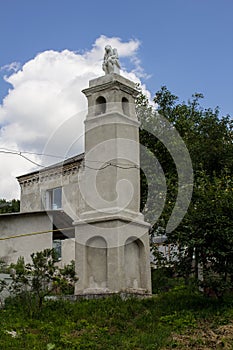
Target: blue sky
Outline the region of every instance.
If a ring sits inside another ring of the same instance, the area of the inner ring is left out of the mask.
[[[0,43],[0,67],[15,61],[23,64],[39,53],[49,49],[58,50],[68,49],[74,51],[90,49],[97,37],[101,35],[121,37],[122,41],[137,38],[141,43],[138,54],[145,72],[152,77],[146,80],[146,85],[152,94],[159,89],[161,85],[165,85],[183,100],[187,99],[193,92],[202,92],[205,97],[203,104],[207,107],[214,107],[219,104],[222,114],[233,114],[233,0],[158,0],[139,2],[130,0],[126,1],[119,0],[114,2],[106,1],[48,0],[0,0],[0,30],[2,39]],[[0,102],[10,86],[3,81],[3,75],[7,73],[2,69],[0,79]]]
[[[118,48],[121,63],[125,76],[134,80],[140,79],[145,89],[151,93],[151,98],[163,84],[182,101],[186,101],[195,92],[203,93],[205,98],[201,103],[206,108],[220,106],[220,115],[233,114],[233,0],[147,0],[140,2],[134,0],[110,2],[106,0],[92,1],[64,0],[0,0],[0,149],[13,149],[18,152],[23,151],[50,153],[66,157],[71,148],[77,153],[82,151],[82,142],[84,113],[72,119],[75,114],[80,113],[86,108],[86,100],[80,91],[88,85],[88,80],[102,74],[101,63],[105,42]],[[32,170],[33,164],[18,155],[0,153],[0,198],[13,198],[19,196],[19,187],[14,177]],[[55,161],[31,154],[27,156],[34,162],[45,165]],[[75,147],[71,146],[71,138]],[[72,120],[76,123],[74,127]]]

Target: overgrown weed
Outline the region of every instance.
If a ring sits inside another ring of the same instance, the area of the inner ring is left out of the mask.
[[[203,323],[212,327],[217,327],[227,324],[233,317],[233,302],[230,296],[222,302],[204,297],[198,291],[185,286],[177,286],[171,290],[148,299],[141,300],[133,298],[124,301],[119,297],[111,297],[106,299],[72,302],[62,300],[52,301],[46,301],[40,313],[29,317],[27,312],[17,298],[12,298],[6,301],[5,309],[0,310],[0,348],[6,350],[19,349],[32,350],[45,350],[49,349],[62,350],[110,349],[134,350],[138,349],[153,350],[160,349],[176,341],[170,336],[175,333],[182,334],[192,329],[195,335],[195,330]]]

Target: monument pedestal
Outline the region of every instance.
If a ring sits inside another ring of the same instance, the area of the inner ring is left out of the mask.
[[[84,222],[80,221],[75,223],[76,227],[76,259],[77,273],[79,280],[76,286],[75,295],[104,294],[120,293],[133,294],[151,294],[151,279],[150,272],[148,230],[149,224],[139,220],[131,220],[123,216],[111,216],[90,219]]]

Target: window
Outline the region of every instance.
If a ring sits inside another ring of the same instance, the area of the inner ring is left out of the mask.
[[[46,191],[46,205],[47,209],[55,210],[57,209],[61,209],[62,207],[62,188],[60,187],[56,187],[58,188],[51,189]]]
[[[61,260],[62,256],[62,241],[59,239],[55,239],[57,240],[53,240],[53,249],[54,249],[56,254],[56,258],[59,260]]]
[[[106,100],[103,96],[99,96],[96,100],[95,115],[97,115],[104,114],[106,111]]]
[[[122,109],[124,114],[129,116],[129,102],[127,98],[123,97],[122,100]]]

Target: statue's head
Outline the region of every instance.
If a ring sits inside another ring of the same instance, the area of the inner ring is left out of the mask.
[[[110,45],[106,45],[105,48],[106,53],[108,53],[112,51],[112,47]]]

